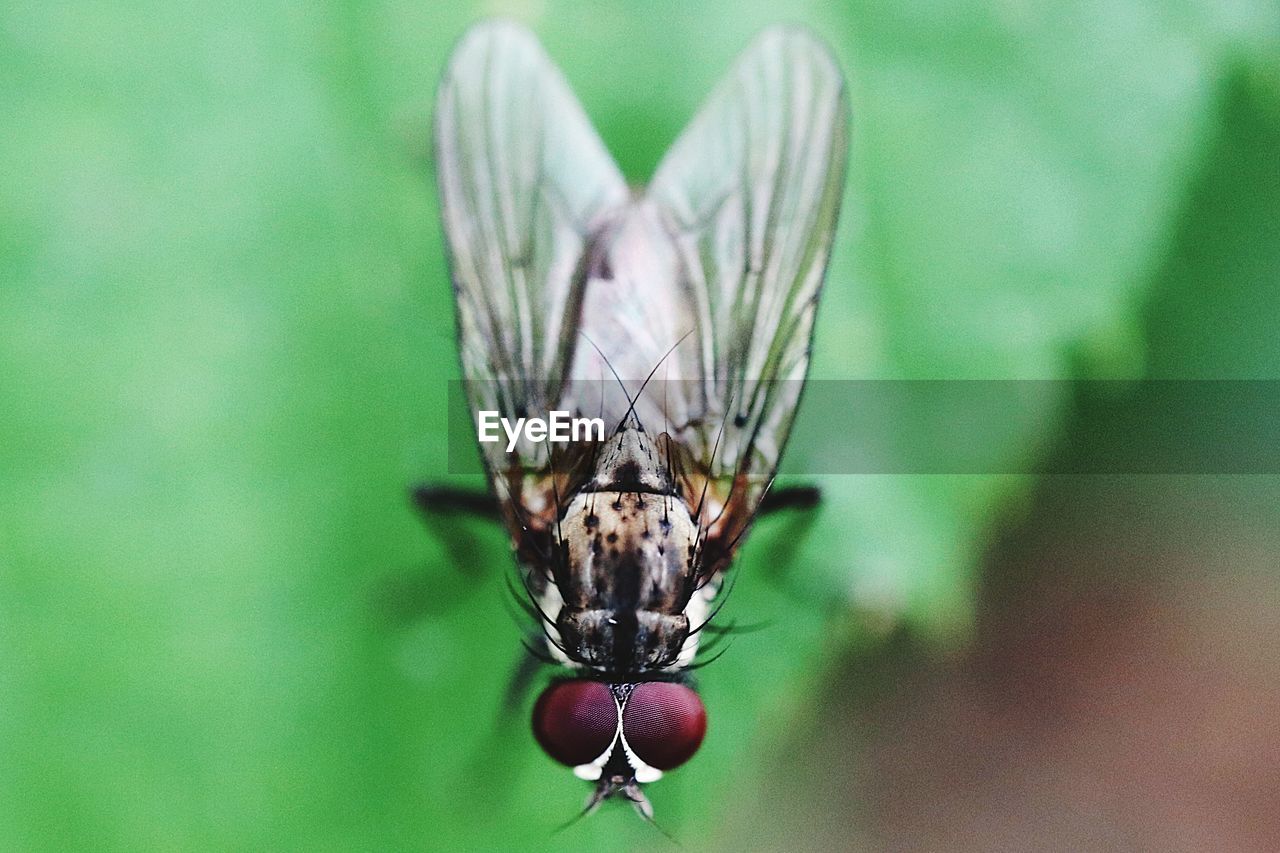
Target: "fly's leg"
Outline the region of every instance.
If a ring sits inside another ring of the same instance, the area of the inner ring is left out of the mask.
[[[783,487],[769,490],[757,506],[750,523],[754,524],[762,518],[783,517],[785,526],[793,531],[793,538],[804,533],[812,523],[814,516],[810,511],[821,503],[821,492],[820,487],[809,485]],[[764,575],[778,583],[785,571],[782,567],[786,561],[772,563],[773,568]],[[769,521],[764,527],[776,531],[778,522]],[[713,545],[708,545],[707,551],[713,551]],[[718,565],[713,557],[711,564]],[[788,510],[799,511],[793,515]]]
[[[411,499],[416,508],[423,514],[430,525],[438,515],[466,515],[475,518],[497,522],[501,520],[498,505],[489,493],[446,486],[435,486],[420,484],[410,490]]]
[[[482,568],[476,565],[474,556],[481,551],[475,531],[458,522],[467,519],[497,522],[501,520],[497,503],[488,493],[443,486],[417,485],[410,490],[411,500],[420,513],[426,526],[442,541],[451,562],[462,574],[474,576],[483,573]]]
[[[532,650],[543,644],[544,640],[541,634],[531,634],[526,641],[526,645],[508,679],[502,704],[502,722],[506,722],[517,717],[537,676],[547,662],[537,656]]]
[[[500,522],[498,506],[491,496],[484,492],[441,486],[419,485],[410,489],[410,499],[430,532],[443,548],[448,570],[442,571],[438,565],[425,565],[418,571],[408,570],[381,580],[374,592],[375,608],[393,622],[407,624],[420,618],[444,614],[481,586],[483,581],[510,559],[505,555],[499,558],[504,561],[495,566],[492,561],[477,560],[477,555],[493,551],[482,546],[483,535],[474,525],[472,520]]]
[[[768,521],[769,533],[779,541],[785,541],[793,546],[806,535],[817,515],[811,512],[821,504],[821,490],[817,485],[800,485],[773,489],[767,492],[757,511],[757,517],[777,518],[781,521]],[[789,570],[790,560],[772,560],[762,575],[777,588],[798,600],[804,601],[806,597]]]
[[[821,501],[821,489],[816,486],[789,486],[771,490],[767,492],[758,509],[758,516],[767,516],[782,510],[809,510],[817,507]]]

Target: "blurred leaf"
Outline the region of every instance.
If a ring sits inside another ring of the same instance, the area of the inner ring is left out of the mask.
[[[1280,379],[1280,347],[1277,343],[1277,320],[1280,314],[1280,155],[1280,62],[1271,61],[1236,68],[1220,98],[1221,123],[1210,155],[1193,183],[1168,256],[1162,266],[1151,310],[1148,374],[1157,378],[1193,378]]]
[[[1211,28],[1195,9],[1142,3],[1057,5],[1052,11],[974,3],[929,10],[908,6],[850,8],[848,54],[855,95],[855,154],[842,249],[835,258],[816,351],[817,375],[887,378],[1069,378],[1080,364],[1092,375],[1135,376],[1142,367],[1141,336],[1134,307],[1158,260],[1188,176],[1213,132],[1214,94],[1224,64],[1224,32],[1244,32],[1225,15]],[[951,636],[969,619],[972,576],[992,518],[1027,486],[1020,477],[920,476],[830,478],[824,519],[845,546],[832,552],[829,537],[815,536],[797,561],[819,574],[827,587],[846,591],[865,609]],[[967,428],[975,457],[1003,459],[1013,469],[1053,438],[1061,401],[1030,396],[1021,406],[989,415],[1007,428],[914,422],[910,408],[886,415],[886,430],[934,430],[940,444]],[[1252,34],[1276,33],[1276,10],[1257,6]],[[806,410],[801,425],[838,423],[847,412]],[[820,446],[812,458],[788,460],[810,471],[822,469]],[[839,440],[839,433],[823,426],[826,441]]]

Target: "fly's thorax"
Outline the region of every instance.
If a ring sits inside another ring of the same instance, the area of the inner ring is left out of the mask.
[[[640,671],[665,667],[677,660],[690,628],[685,610],[696,583],[694,555],[698,530],[682,500],[674,496],[639,492],[584,492],[574,497],[560,525],[566,564],[558,582],[564,603],[556,620],[559,635],[569,655],[593,666],[616,671]]]
[[[686,608],[696,587],[698,528],[685,501],[676,494],[670,471],[652,437],[641,429],[626,428],[613,435],[600,451],[591,477],[570,501],[557,527],[563,561],[555,576],[562,605],[556,615],[556,632],[567,656],[590,667],[613,672],[642,672],[676,664],[689,636],[690,623]]]
[[[637,609],[668,613],[681,612],[690,594],[689,578],[695,569],[693,561],[698,531],[683,501],[674,496],[619,492],[588,492],[577,495],[570,504],[560,526],[567,567],[564,574],[561,592],[566,604],[580,608]]]

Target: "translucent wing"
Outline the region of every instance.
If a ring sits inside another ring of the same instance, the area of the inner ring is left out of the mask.
[[[723,542],[736,542],[778,465],[807,371],[815,312],[836,225],[845,171],[849,110],[842,74],[826,47],[805,31],[776,27],[762,33],[742,55],[663,160],[643,201],[631,207],[610,231],[610,282],[591,281],[583,322],[588,335],[609,340],[604,353],[628,378],[643,377],[662,362],[651,389],[636,408],[665,426],[682,452],[691,496],[701,505],[704,486]],[[599,370],[584,349],[574,374],[585,380]]]
[[[660,165],[649,192],[671,225],[692,310],[695,346],[684,352],[686,375],[700,379],[700,389],[689,402],[693,419],[716,429],[725,418],[739,428],[724,434],[713,471],[771,475],[777,465],[807,370],[815,312],[836,225],[845,169],[849,113],[842,73],[825,47],[805,31],[779,28],[764,32],[739,60]]]
[[[455,49],[438,91],[435,134],[438,181],[454,285],[463,373],[473,409],[493,410],[510,419],[546,412],[560,402],[567,369],[576,343],[588,248],[605,220],[628,200],[626,183],[561,76],[531,33],[511,23],[491,22],[472,27]],[[513,467],[536,469],[545,463],[545,445],[522,445],[512,458],[501,443],[481,444],[491,476],[496,479]]]

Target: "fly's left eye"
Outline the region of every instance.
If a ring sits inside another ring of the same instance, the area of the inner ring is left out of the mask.
[[[707,723],[705,709],[697,694],[691,689],[679,684],[664,682],[650,682],[637,685],[628,698],[623,714],[623,731],[628,743],[637,756],[647,764],[660,770],[669,770],[684,763],[697,751],[704,737]]]
[[[617,729],[617,706],[608,687],[600,682],[583,680],[554,682],[543,691],[534,707],[532,720],[535,737],[552,758],[568,766],[575,766],[594,761],[612,743]]]

